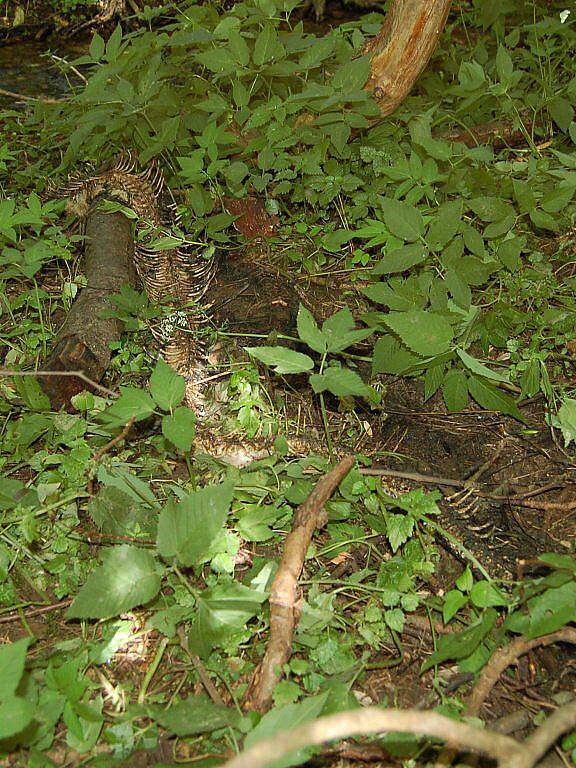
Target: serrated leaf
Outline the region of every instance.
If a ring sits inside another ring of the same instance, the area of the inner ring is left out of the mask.
[[[470,394],[481,407],[487,410],[503,413],[511,416],[522,422],[526,421],[525,420],[513,399],[485,381],[475,376],[471,376],[468,382],[468,387]]]
[[[576,399],[570,398],[565,398],[560,408],[554,421],[554,425],[561,429],[564,440],[565,447],[569,446],[571,442],[576,442]]]
[[[412,242],[418,239],[423,235],[424,229],[424,221],[419,211],[412,205],[389,198],[382,198],[381,205],[384,222],[392,234],[408,242]]]
[[[359,375],[349,369],[343,368],[329,367],[321,374],[312,374],[310,377],[310,383],[313,389],[317,393],[321,393],[325,391],[329,391],[333,394],[339,397],[354,396],[360,396],[370,398],[372,394],[371,390],[363,381]]]
[[[104,55],[105,49],[105,42],[103,38],[96,32],[93,36],[89,48],[89,53],[91,57],[94,61],[100,61]]]
[[[399,337],[408,348],[423,356],[436,356],[448,351],[454,334],[451,326],[444,316],[425,310],[411,310],[406,312],[392,312],[384,317],[384,321]]]
[[[372,370],[372,375],[382,374],[401,375],[407,372],[416,366],[422,363],[422,358],[415,355],[404,347],[392,335],[384,335],[377,340],[374,348]]]
[[[468,201],[468,206],[482,221],[491,222],[499,221],[514,213],[513,207],[507,202],[500,198],[489,196],[481,196]]]
[[[29,724],[36,713],[32,703],[23,698],[10,696],[0,702],[0,741],[4,740],[16,735],[25,729]]]
[[[161,569],[153,554],[146,550],[127,545],[123,545],[103,551],[103,563],[91,573],[67,612],[67,618],[102,619],[117,616],[137,606],[147,603],[157,595],[161,582]]]
[[[443,614],[443,621],[444,625],[447,625],[460,609],[468,602],[468,597],[458,590],[454,589],[448,592],[444,597]]]
[[[322,333],[327,343],[327,350],[329,353],[336,354],[342,351],[352,344],[359,342],[373,333],[372,329],[355,329],[355,323],[354,318],[349,308],[346,307],[326,319],[322,327]]]
[[[439,389],[444,379],[444,365],[434,365],[427,369],[424,379],[424,402],[428,401]]]
[[[149,417],[155,411],[155,403],[151,396],[145,391],[132,387],[120,387],[120,397],[103,413],[103,417],[107,422],[111,422],[115,425],[122,425],[127,423],[133,417],[135,421],[139,421]]]
[[[187,567],[203,562],[210,546],[223,527],[229,513],[234,487],[230,481],[219,485],[207,486],[189,494],[179,502],[169,501],[161,512],[158,524],[158,533],[157,544],[159,553],[166,559],[176,558],[178,562]]]
[[[13,642],[0,645],[0,699],[12,696],[16,691],[23,675],[27,650],[31,642],[31,638],[25,637]]]
[[[306,372],[314,368],[314,361],[307,355],[297,352],[285,347],[276,346],[274,347],[260,346],[262,347],[245,347],[244,349],[253,357],[272,368],[276,374],[293,374]]]
[[[435,665],[447,660],[460,660],[469,657],[480,645],[484,639],[494,628],[498,615],[495,609],[488,608],[477,623],[462,632],[444,635],[439,638],[437,651],[428,658],[421,668],[422,673]]]
[[[161,724],[165,729],[179,737],[183,737],[212,732],[237,723],[240,717],[237,711],[223,706],[216,705],[206,697],[202,695],[194,695],[186,699],[177,701],[168,709],[162,709],[158,707],[149,707],[148,715]]]
[[[341,65],[335,72],[331,82],[331,84],[336,91],[342,94],[343,99],[352,92],[362,89],[366,83],[370,74],[371,64],[371,60],[369,56],[363,56]]]
[[[181,451],[185,453],[190,452],[195,436],[196,414],[189,408],[184,406],[180,406],[175,409],[173,414],[164,416],[162,420],[162,434]]]
[[[395,514],[389,513],[386,516],[386,525],[387,537],[393,552],[396,553],[400,546],[406,542],[412,535],[414,528],[414,518],[410,515]]]
[[[50,401],[48,397],[42,390],[38,382],[34,377],[29,376],[13,377],[15,389],[27,407],[34,411],[50,411]]]
[[[324,354],[327,349],[327,341],[325,336],[318,326],[311,312],[305,306],[301,304],[299,308],[297,319],[297,329],[299,338],[309,347],[320,354]]]
[[[473,604],[479,608],[486,608],[492,606],[503,606],[507,605],[509,601],[503,593],[491,582],[483,580],[475,583],[470,593],[470,597]]]
[[[461,371],[457,369],[451,369],[445,376],[442,386],[442,392],[445,403],[449,411],[454,412],[464,410],[468,404],[468,384],[466,375]]]
[[[184,377],[180,375],[162,359],[159,359],[157,365],[150,378],[150,390],[155,402],[165,411],[169,411],[173,408],[181,403],[185,395],[186,389],[186,385]]]
[[[266,24],[256,39],[253,54],[253,61],[256,66],[260,66],[276,57],[279,58],[279,45],[277,34],[274,28],[271,24]]]
[[[501,374],[489,368],[481,363],[462,349],[457,348],[456,352],[459,357],[468,370],[477,375],[493,381],[505,383],[509,383],[509,378],[507,374]]]
[[[557,96],[549,103],[548,108],[550,115],[556,124],[563,132],[567,132],[572,121],[574,112],[572,103],[567,99],[563,97]]]
[[[458,232],[460,228],[463,206],[461,200],[443,203],[438,209],[426,235],[426,241],[431,248],[437,250],[446,246]]]
[[[384,256],[372,270],[372,274],[376,275],[385,274],[389,274],[406,270],[413,266],[422,262],[427,258],[428,253],[424,245],[420,243],[414,243],[391,251]]]

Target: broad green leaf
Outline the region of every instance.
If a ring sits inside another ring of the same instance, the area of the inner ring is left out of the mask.
[[[463,410],[468,406],[468,384],[466,375],[460,370],[456,369],[451,369],[446,375],[442,387],[442,392],[448,411],[455,412]]]
[[[557,553],[545,553],[538,556],[538,560],[544,563],[554,569],[562,570],[566,570],[576,575],[576,558],[570,555],[565,555]]]
[[[352,344],[359,342],[373,333],[372,329],[355,329],[355,323],[354,318],[349,308],[347,307],[330,316],[323,324],[322,329],[322,333],[327,342],[327,350],[329,353],[336,354],[342,351]]]
[[[428,658],[421,668],[422,673],[434,666],[448,660],[462,660],[472,655],[495,626],[498,616],[495,608],[488,608],[483,614],[480,620],[462,632],[444,635],[439,638],[437,651]]]
[[[327,701],[328,693],[326,692],[319,695],[307,698],[300,702],[273,709],[266,713],[255,728],[245,738],[244,747],[248,749],[262,740],[271,739],[276,735],[286,730],[298,727],[319,717]],[[299,765],[307,760],[314,751],[313,747],[298,750],[279,760],[274,761],[270,768],[287,768],[294,765]]]
[[[322,246],[328,251],[332,253],[337,253],[341,251],[343,245],[349,242],[354,237],[356,233],[346,230],[341,230],[340,229],[327,233],[322,239]]]
[[[343,101],[345,101],[348,95],[363,88],[367,81],[370,73],[371,65],[371,60],[369,56],[363,56],[341,65],[335,72],[331,83],[336,92],[340,94]]]
[[[554,420],[554,425],[560,428],[564,439],[565,447],[569,446],[571,442],[576,442],[576,399],[570,398],[565,398]]]
[[[234,488],[232,482],[226,482],[219,485],[208,486],[190,493],[179,502],[169,501],[160,513],[157,543],[159,553],[166,559],[176,558],[178,562],[187,567],[203,562],[210,546],[216,537],[220,533],[229,514]]]
[[[556,124],[563,132],[567,132],[574,115],[573,104],[567,99],[563,97],[557,96],[549,103],[548,108],[550,115]]]
[[[37,380],[31,376],[13,377],[13,379],[16,391],[28,408],[34,411],[50,411],[50,401],[48,397],[42,390]]]
[[[448,244],[458,232],[460,228],[463,206],[461,200],[443,203],[438,209],[426,235],[426,243],[436,251]]]
[[[514,400],[509,396],[505,394],[485,380],[472,375],[468,382],[468,387],[470,394],[481,407],[487,410],[499,412],[509,415],[522,422],[525,421]]]
[[[510,80],[511,75],[513,74],[513,64],[510,56],[507,50],[501,45],[499,45],[496,57],[496,68],[499,78],[502,83],[507,84]]]
[[[317,66],[333,54],[336,42],[335,37],[331,35],[327,35],[323,37],[315,38],[310,46],[301,57],[300,62],[303,69],[307,70]]]
[[[494,371],[481,363],[476,359],[460,348],[456,349],[457,354],[465,366],[473,373],[493,381],[507,383],[509,382],[509,378],[507,374],[501,374],[496,371]]]
[[[151,396],[145,391],[132,387],[120,387],[120,396],[103,414],[104,420],[115,425],[125,425],[133,416],[135,421],[140,421],[149,417],[155,411],[155,403]]]
[[[384,221],[386,225],[392,234],[406,241],[411,242],[418,240],[423,235],[424,229],[424,222],[421,214],[415,207],[407,203],[398,201],[390,198],[382,198],[381,205]]]
[[[524,239],[519,237],[510,237],[500,243],[496,251],[496,257],[509,271],[514,272],[520,269],[522,265],[521,254],[524,244]]]
[[[162,420],[162,434],[181,451],[185,453],[190,451],[195,437],[196,415],[190,408],[184,406],[180,406],[175,409],[173,414],[164,416]]]
[[[492,606],[506,606],[510,601],[492,582],[484,581],[475,582],[470,593],[470,597],[473,604],[479,608],[486,608]]]
[[[396,553],[400,547],[411,537],[414,530],[415,521],[412,515],[389,513],[386,516],[386,529],[387,537],[393,552]]]
[[[243,67],[248,66],[250,59],[250,55],[248,46],[243,36],[236,31],[231,31],[228,38],[228,46],[233,57],[236,62]]]
[[[314,361],[307,355],[297,352],[285,347],[276,346],[274,347],[262,346],[260,347],[245,347],[245,351],[258,360],[272,368],[274,372],[281,375],[307,372],[314,367]]]
[[[401,375],[407,372],[422,363],[422,358],[413,354],[400,344],[397,339],[390,335],[382,335],[376,342],[373,355],[372,374],[374,376],[381,373],[396,375]]]
[[[460,275],[457,268],[448,268],[445,273],[444,278],[445,285],[452,296],[456,304],[460,307],[467,310],[471,307],[472,295],[469,285]]]
[[[327,341],[325,336],[318,326],[312,314],[304,305],[300,304],[297,319],[297,325],[298,335],[303,342],[309,347],[320,354],[324,354],[327,349]]]
[[[443,622],[446,626],[458,612],[468,601],[467,596],[457,589],[452,589],[445,595],[442,613],[443,611]]]
[[[281,58],[280,48],[283,55],[283,49],[278,40],[277,34],[274,28],[271,24],[266,24],[256,39],[253,54],[253,61],[256,66],[261,66],[274,58]]]
[[[169,411],[181,403],[185,395],[186,389],[186,385],[184,377],[180,375],[162,359],[159,359],[157,365],[150,378],[150,391],[153,398],[157,405],[165,411]]]
[[[559,186],[546,193],[541,200],[540,203],[542,210],[548,213],[556,213],[564,211],[571,201],[576,191],[576,186],[572,185],[568,186]]]
[[[428,253],[424,245],[420,243],[414,243],[391,251],[384,256],[373,269],[372,274],[377,275],[404,271],[415,265],[420,263],[427,258]]]
[[[35,714],[35,709],[31,702],[20,697],[6,696],[0,703],[0,741],[7,739],[23,731],[29,724],[32,720]]]
[[[208,50],[195,54],[196,61],[214,73],[223,74],[232,74],[236,69],[237,65],[227,49],[223,48],[216,48],[218,49]]]
[[[195,695],[183,700],[177,700],[168,710],[156,706],[148,707],[148,715],[158,722],[168,731],[179,737],[183,737],[212,732],[226,727],[236,725],[241,717],[236,710],[217,705],[202,695]]]
[[[576,621],[576,581],[571,580],[556,588],[549,588],[543,593],[529,600],[527,604],[528,614],[525,608],[520,609],[507,618],[504,627],[509,630],[523,634],[528,638],[536,638],[556,631],[567,625]]]
[[[444,372],[445,368],[444,365],[434,365],[427,368],[424,380],[424,399],[426,403],[439,389],[444,379]]]
[[[28,637],[0,645],[0,700],[9,698],[15,693],[23,674],[27,650],[32,640]]]
[[[339,397],[354,396],[360,396],[370,398],[373,392],[370,389],[363,381],[359,375],[350,369],[344,368],[329,367],[321,374],[312,374],[310,377],[310,383],[313,389],[317,393],[321,393],[325,391],[329,391],[333,394]]]
[[[412,310],[405,312],[392,312],[385,316],[385,322],[399,337],[406,346],[418,354],[426,356],[433,356],[441,354],[449,350],[453,335],[453,329],[445,317],[425,310]]]
[[[147,538],[155,537],[157,524],[157,511],[140,499],[129,495],[116,486],[103,486],[97,495],[90,500],[87,511],[96,527],[102,532],[109,535],[135,537],[144,534]]]
[[[127,544],[105,550],[102,557],[103,563],[91,573],[67,612],[67,618],[86,618],[101,619],[116,616],[148,602],[156,596],[160,588],[161,580],[161,569],[154,556],[151,552]]]
[[[15,507],[19,502],[19,498],[24,488],[24,483],[21,481],[13,478],[3,477],[0,476],[0,510],[6,510]]]
[[[559,231],[559,225],[555,218],[548,213],[544,211],[537,209],[530,211],[530,216],[532,223],[538,228],[553,231]]]
[[[513,207],[507,202],[497,197],[484,196],[478,197],[468,201],[468,206],[482,221],[491,222],[499,221],[514,213]]]
[[[91,57],[94,61],[100,61],[104,55],[105,49],[105,42],[103,38],[96,32],[93,36],[89,48],[89,53]]]

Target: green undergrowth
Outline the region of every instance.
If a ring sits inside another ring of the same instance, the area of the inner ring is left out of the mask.
[[[551,426],[559,428],[568,449],[576,432],[573,368],[575,322],[572,232],[576,192],[574,18],[563,9],[517,2],[462,4],[412,97],[391,117],[382,119],[364,86],[370,68],[361,46],[380,29],[381,15],[371,14],[316,38],[290,17],[295,4],[261,0],[226,8],[208,4],[143,11],[141,31],[124,36],[119,26],[107,41],[95,34],[88,53],[73,64],[88,80],[61,104],[39,103],[29,116],[6,111],[0,152],[1,336],[4,368],[23,375],[42,365],[55,331],[84,281],[76,261],[83,240],[64,204],[47,194],[47,179],[60,184],[70,171],[97,165],[128,149],[141,166],[158,161],[181,213],[179,225],[154,234],[158,250],[185,242],[224,250],[242,247],[224,198],[258,195],[281,223],[271,247],[283,255],[287,269],[310,274],[345,271],[366,306],[358,316],[343,308],[320,324],[307,309],[299,309],[297,351],[273,340],[248,352],[282,377],[307,374],[312,397],[317,397],[331,450],[324,395],[376,408],[382,376],[422,376],[427,400],[438,393],[454,413],[475,405],[523,420],[522,400],[543,393]],[[362,456],[327,506],[328,523],[308,552],[294,654],[277,689],[271,714],[242,714],[241,701],[268,634],[268,592],[294,511],[329,466],[327,458],[291,459],[283,435],[278,433],[273,455],[239,471],[194,450],[195,416],[183,403],[185,382],[154,356],[149,327],[165,311],[124,287],[114,301],[127,333],[114,350],[108,385],[116,391],[77,395],[75,413],[53,413],[34,376],[4,374],[0,380],[1,447],[0,514],[0,620],[17,614],[0,649],[0,752],[32,768],[61,764],[62,747],[78,765],[124,765],[137,750],[156,750],[169,739],[175,759],[206,765],[289,724],[355,706],[372,668],[405,661],[403,630],[415,613],[446,622],[457,634],[433,638],[433,651],[420,666],[440,711],[460,718],[464,701],[442,687],[447,666],[476,677],[494,650],[516,636],[539,637],[575,621],[576,567],[571,556],[543,555],[529,579],[496,582],[464,549],[465,568],[442,594],[434,594],[439,560],[437,494],[418,490],[391,497],[376,478],[360,474],[369,459]],[[228,422],[249,437],[277,419],[254,365],[247,363],[231,376]],[[464,130],[495,120],[519,130],[524,140],[516,147],[468,146],[444,137],[455,126]],[[378,741],[408,761],[423,753],[424,742],[390,735]],[[225,698],[221,706],[199,695],[198,658]],[[366,554],[364,568],[330,575],[356,549]],[[123,440],[107,447],[132,418],[135,423]],[[358,358],[372,366],[372,379],[361,378]]]

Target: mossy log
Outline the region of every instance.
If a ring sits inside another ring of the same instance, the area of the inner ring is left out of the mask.
[[[134,263],[134,244],[132,223],[122,213],[106,213],[95,208],[88,215],[86,221],[86,241],[83,270],[87,280],[87,286],[80,292],[55,340],[53,347],[44,367],[48,371],[81,372],[92,381],[100,382],[109,364],[111,356],[111,343],[120,340],[124,325],[118,318],[106,316],[114,307],[112,296],[117,293],[122,285],[137,286],[137,279]],[[85,381],[73,376],[53,376],[40,378],[42,387],[50,399],[53,408],[69,407],[72,396],[88,388]]]

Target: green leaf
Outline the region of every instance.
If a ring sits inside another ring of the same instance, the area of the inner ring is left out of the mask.
[[[565,447],[569,446],[571,442],[576,442],[576,399],[570,398],[565,398],[553,422],[554,426],[560,428],[564,439]]]
[[[360,396],[370,398],[372,396],[372,392],[357,373],[346,368],[329,367],[321,374],[312,374],[310,377],[310,383],[315,393],[321,393],[325,391],[329,391],[333,394],[339,397],[354,396]]]
[[[267,62],[275,58],[281,58],[284,52],[283,48],[279,42],[276,31],[271,24],[266,24],[258,36],[255,43],[253,54],[253,61],[256,66],[261,66]]]
[[[402,544],[409,540],[413,533],[415,523],[414,519],[411,515],[387,513],[386,518],[386,529],[387,537],[393,552],[396,553]]]
[[[548,108],[550,115],[556,124],[563,132],[567,132],[573,119],[574,112],[572,103],[567,99],[563,97],[557,96],[549,103]]]
[[[448,592],[444,597],[443,614],[443,622],[446,626],[463,606],[468,602],[468,597],[458,590],[454,589]]]
[[[437,210],[436,215],[431,224],[426,235],[426,241],[429,246],[435,250],[439,250],[449,243],[455,235],[459,232],[460,228],[463,205],[461,200],[442,203]]]
[[[377,340],[374,349],[372,371],[373,376],[382,373],[394,375],[401,375],[407,372],[422,363],[422,358],[414,355],[401,345],[396,338],[390,335],[384,335]]]
[[[342,351],[352,344],[356,343],[368,337],[373,333],[372,329],[355,329],[355,322],[352,314],[349,308],[347,307],[330,316],[323,324],[322,329],[322,333],[327,342],[327,350],[329,353],[336,354]]]
[[[331,83],[335,91],[340,94],[343,101],[345,101],[348,95],[363,88],[367,81],[370,74],[371,66],[371,60],[369,56],[363,56],[351,61],[348,61],[340,66],[335,72]]]
[[[433,365],[427,369],[424,380],[424,399],[426,403],[439,389],[444,379],[444,372],[445,368],[444,365]]]
[[[508,202],[496,197],[485,196],[478,197],[468,201],[468,207],[482,220],[488,222],[493,222],[502,220],[514,213],[513,207]]]
[[[28,408],[34,411],[50,411],[50,401],[48,397],[42,390],[37,380],[31,376],[13,377],[15,388],[18,394]]]
[[[501,374],[488,368],[466,352],[458,347],[455,351],[465,366],[473,373],[493,381],[507,383],[509,382],[509,378],[507,374]]]
[[[103,38],[96,32],[93,36],[89,48],[89,53],[92,59],[97,62],[101,60],[104,54],[105,50],[105,42]]]
[[[325,336],[318,326],[312,314],[304,305],[300,304],[297,319],[297,328],[299,338],[309,347],[320,354],[324,354],[327,349],[327,341]]]
[[[24,730],[32,720],[36,712],[31,702],[22,698],[18,697],[7,696],[4,700],[0,702],[0,741],[14,736]]]
[[[461,660],[466,658],[476,651],[482,642],[495,626],[498,616],[496,609],[488,608],[478,622],[462,632],[444,635],[439,638],[437,651],[431,655],[421,668],[422,673],[434,666],[448,660]]]
[[[92,572],[67,611],[67,618],[86,618],[102,619],[116,616],[148,602],[156,596],[160,588],[161,580],[161,569],[152,553],[133,546],[123,545],[103,551],[102,564]]]
[[[272,368],[274,372],[282,375],[289,374],[302,373],[311,370],[314,366],[314,361],[308,356],[285,347],[276,346],[274,347],[263,346],[259,347],[245,347],[245,351],[258,360]]]
[[[155,403],[151,396],[145,391],[132,387],[120,387],[120,396],[102,415],[103,419],[108,423],[112,422],[115,425],[125,425],[133,416],[135,421],[140,421],[150,416],[155,411]]]
[[[0,645],[0,700],[9,698],[15,693],[23,675],[27,651],[32,638],[26,637],[13,642]]]
[[[421,214],[415,207],[405,202],[401,202],[390,198],[382,198],[381,205],[384,221],[386,225],[392,234],[406,241],[411,242],[418,239],[423,235],[424,229],[424,222]]]
[[[556,588],[549,588],[543,593],[529,600],[527,604],[528,614],[525,608],[520,609],[508,617],[504,625],[506,629],[520,633],[531,639],[557,631],[568,624],[576,621],[576,581],[571,580]]]
[[[470,593],[470,597],[473,604],[479,608],[486,608],[492,606],[505,606],[510,602],[503,593],[491,582],[483,580],[475,583]]]
[[[453,329],[447,320],[442,316],[429,311],[421,310],[412,310],[405,312],[392,312],[384,317],[384,321],[399,337],[405,345],[418,354],[425,356],[435,356],[448,351],[453,337]]]
[[[191,449],[195,435],[196,415],[189,407],[181,406],[175,409],[173,414],[164,416],[162,420],[162,434],[181,451],[187,454]]]
[[[119,488],[112,486],[103,486],[97,495],[91,499],[88,505],[88,512],[92,520],[98,529],[105,534],[117,536],[126,536],[135,537],[144,533],[148,538],[155,537],[157,524],[157,511],[147,504],[143,503],[141,499],[130,496]]]
[[[237,711],[223,706],[216,705],[203,695],[194,695],[186,699],[177,701],[168,709],[162,709],[158,707],[149,707],[148,714],[170,732],[179,737],[191,736],[215,731],[228,726],[233,726],[238,723],[240,716]]]
[[[415,265],[427,259],[428,253],[424,245],[420,243],[413,243],[391,251],[384,256],[373,269],[372,274],[377,275],[404,271]]]
[[[228,38],[228,46],[235,61],[242,67],[247,67],[250,60],[250,54],[248,46],[243,36],[236,31],[231,31]]]
[[[468,387],[470,394],[481,407],[487,410],[503,413],[511,416],[522,422],[526,421],[525,420],[513,399],[482,379],[475,376],[471,376],[468,382]]]
[[[451,369],[446,375],[442,387],[442,391],[445,403],[449,411],[454,412],[464,410],[468,404],[468,384],[466,375],[460,370],[456,369]]]
[[[190,493],[179,502],[169,501],[159,515],[157,544],[159,553],[166,559],[176,558],[178,562],[187,567],[198,564],[204,561],[210,546],[216,537],[220,533],[229,514],[234,488],[230,481],[219,485],[208,486]]]
[[[272,738],[283,731],[300,726],[317,718],[321,713],[326,703],[328,696],[328,691],[319,695],[308,698],[300,702],[273,709],[265,714],[257,725],[245,738],[244,747],[248,749],[262,740]],[[307,760],[315,750],[311,748],[304,748],[296,751],[281,759],[271,763],[270,768],[287,768],[294,765],[299,765]]]
[[[559,231],[559,223],[549,214],[544,211],[536,209],[529,212],[531,221],[537,228],[550,230],[551,231]]]
[[[185,395],[186,389],[186,385],[184,377],[180,375],[162,359],[159,359],[157,365],[150,378],[150,390],[153,398],[157,405],[165,411],[169,411],[181,403]]]

